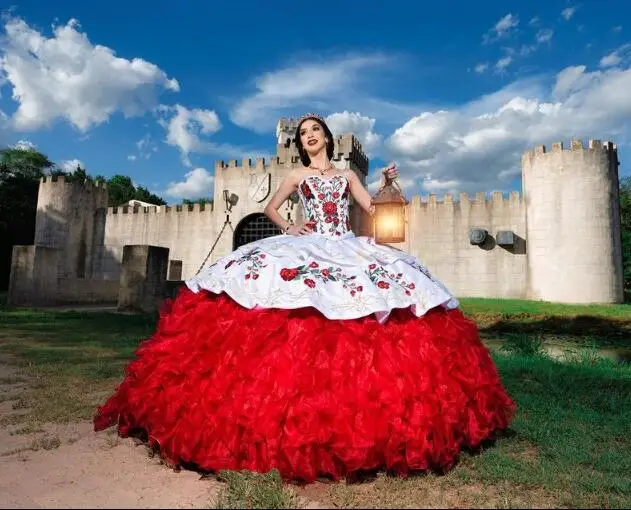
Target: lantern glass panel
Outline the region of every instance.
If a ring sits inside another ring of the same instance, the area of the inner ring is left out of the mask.
[[[405,204],[401,202],[397,203],[389,202],[391,203],[379,203],[375,204],[375,241],[379,243],[396,243],[405,241],[405,212],[404,210]]]

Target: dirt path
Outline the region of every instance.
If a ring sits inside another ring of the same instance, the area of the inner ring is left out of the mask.
[[[144,446],[136,446],[132,439],[121,439],[112,431],[93,433],[90,421],[63,425],[47,425],[31,431],[22,424],[0,428],[0,508],[209,508],[221,484],[210,478],[200,479],[199,475],[190,471],[175,472],[162,465],[157,457],[150,458]],[[22,412],[15,404],[26,383],[10,364],[0,363],[0,414],[4,416]]]

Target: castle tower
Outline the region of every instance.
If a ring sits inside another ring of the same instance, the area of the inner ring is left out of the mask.
[[[525,199],[528,264],[528,297],[532,299],[571,303],[614,303],[623,301],[621,239],[619,201],[618,162],[616,146],[612,143],[590,140],[588,149],[584,147],[581,141],[573,140],[570,150],[564,150],[562,143],[554,143],[549,153],[544,146],[537,146],[534,151],[527,151],[522,158],[522,187]]]
[[[67,182],[63,176],[56,177],[43,177],[40,181],[37,208],[34,245],[63,249],[57,276],[69,278],[91,278],[97,269],[94,265],[98,258],[100,249],[103,245],[103,240],[108,197],[105,183],[79,182]]]
[[[333,161],[336,166],[341,169],[346,168],[354,170],[358,175],[363,183],[368,173],[369,161],[363,150],[359,141],[354,135],[350,134],[337,135],[334,141],[335,145]],[[295,143],[295,134],[298,124],[298,120],[290,118],[281,118],[277,124],[276,134],[277,140],[277,158],[282,162],[286,164],[300,165],[301,163]]]

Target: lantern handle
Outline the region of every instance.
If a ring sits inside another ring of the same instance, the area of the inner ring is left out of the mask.
[[[385,183],[381,185],[380,186],[377,191],[373,197],[380,193],[382,191],[389,185],[390,185],[397,188],[402,197],[404,202],[407,204],[407,200],[403,191],[398,182],[398,177],[392,180],[391,180],[389,184]]]

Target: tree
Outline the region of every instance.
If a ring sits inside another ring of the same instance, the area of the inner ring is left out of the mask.
[[[0,149],[0,233],[0,289],[5,289],[8,283],[13,245],[29,245],[34,243],[35,222],[39,181],[49,170],[54,169],[54,165],[46,155],[32,148],[22,148],[12,147]]]
[[[28,181],[37,181],[46,174],[46,170],[54,167],[54,163],[49,160],[47,156],[32,148],[26,148],[9,147],[0,150],[0,167],[2,167],[0,174],[0,185],[8,178],[12,176],[17,176]]]
[[[108,196],[108,206],[120,206],[126,204],[133,199],[151,203],[157,205],[166,205],[166,202],[160,197],[149,192],[147,188],[140,186],[137,189],[129,176],[116,175],[107,180]]]
[[[115,175],[107,181],[108,197],[108,206],[119,206],[127,203],[131,200],[135,198],[136,190],[129,176]]]
[[[160,197],[154,194],[149,192],[147,188],[140,186],[136,188],[134,199],[150,203],[157,205],[166,205],[166,201]]]

